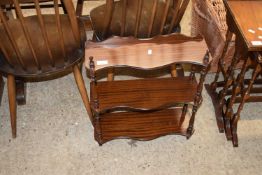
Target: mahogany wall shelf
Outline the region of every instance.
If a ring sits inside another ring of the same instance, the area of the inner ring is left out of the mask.
[[[173,134],[177,134],[185,136],[188,138],[193,134],[194,128],[193,128],[196,112],[202,101],[201,92],[203,87],[203,83],[208,69],[209,61],[209,55],[207,51],[205,43],[200,38],[192,38],[179,34],[165,36],[161,36],[148,40],[138,40],[131,38],[123,38],[115,37],[101,43],[87,43],[86,48],[86,64],[90,69],[91,82],[90,97],[91,107],[93,112],[92,121],[95,131],[95,138],[100,145],[110,140],[118,138],[129,138],[139,140],[150,140],[164,135]],[[184,70],[189,72],[188,76],[183,76],[159,78],[150,78],[107,81],[96,81],[101,71],[109,71],[126,68],[133,69],[133,71],[141,70],[148,71],[163,69],[169,69],[173,64],[188,68]],[[194,73],[200,73],[200,79],[198,82]],[[152,50],[153,54],[149,53],[148,50]]]

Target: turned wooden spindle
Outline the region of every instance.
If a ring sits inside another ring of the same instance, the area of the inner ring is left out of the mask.
[[[223,72],[226,72],[225,67],[224,61],[226,54],[227,53],[229,44],[232,39],[233,33],[228,30],[227,29],[226,38],[226,39],[224,47],[221,55],[219,59],[217,72],[216,73],[214,80],[211,84],[211,87],[214,91],[217,87],[217,82],[219,78],[219,77],[221,70],[224,76],[225,74]]]
[[[196,95],[194,99],[194,102],[192,110],[192,114],[190,119],[189,124],[187,131],[187,138],[190,138],[194,131],[194,122],[196,113],[200,105],[202,100],[202,96],[203,84],[208,71],[210,68],[210,64],[208,64],[207,67],[203,67],[200,72],[200,79],[199,83],[197,87],[197,90]],[[209,61],[209,52],[207,52],[204,58],[204,62],[207,64]],[[193,74],[192,74],[193,76],[195,75]]]
[[[225,122],[225,126],[226,136],[228,140],[230,140],[232,139],[231,126],[231,121],[233,113],[233,106],[235,102],[235,100],[240,91],[241,82],[243,82],[245,74],[249,65],[251,64],[250,62],[250,58],[249,58],[245,60],[243,67],[241,70],[240,74],[237,76],[237,80],[234,82],[233,87],[232,94],[230,98],[229,97],[229,102],[227,104],[226,111],[224,116]]]
[[[94,99],[91,102],[91,103],[94,108],[93,111],[94,109],[94,127],[96,131],[94,136],[97,141],[101,147],[102,143],[102,136],[100,122],[100,115],[98,111],[99,109],[99,103],[96,88],[96,84],[97,82],[95,76],[95,64],[93,60],[93,57],[89,57],[90,63],[89,65],[90,67],[91,86],[91,91],[93,92],[92,95],[91,99]]]
[[[251,89],[256,78],[260,72],[261,72],[262,68],[260,64],[261,63],[257,63],[257,64],[254,69],[249,84],[247,88],[242,94],[242,98],[237,110],[237,111],[234,115],[231,121],[232,138],[233,146],[236,147],[238,146],[237,128],[237,124],[239,119],[240,119],[240,114],[244,106],[245,102],[248,98],[249,97],[249,93]]]

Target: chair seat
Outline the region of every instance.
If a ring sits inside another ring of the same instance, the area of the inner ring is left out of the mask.
[[[103,40],[106,39],[102,37],[102,32],[104,28],[104,20],[100,20],[105,18],[106,12],[106,5],[101,5],[91,11],[90,14],[91,19],[94,31],[99,40]],[[150,21],[152,11],[153,3],[155,1],[146,1],[143,6],[143,14],[140,20],[139,32],[138,33],[138,38],[148,38],[148,28]],[[133,36],[134,34],[136,20],[137,6],[137,2],[135,1],[128,1],[128,6],[126,14],[125,36]],[[114,3],[114,10],[110,28],[107,34],[109,36],[116,35],[120,35],[121,31],[122,11],[122,2],[119,1]],[[165,6],[164,2],[160,1],[158,5],[158,13],[156,13],[155,20],[152,29],[152,35],[150,36],[155,36],[159,34],[159,27],[161,24],[162,20],[162,16],[164,12],[164,6]],[[163,34],[166,34],[172,19],[172,8],[170,7]],[[175,25],[173,31],[175,30],[176,26]]]
[[[86,37],[84,30],[83,25],[80,25],[81,29],[81,44],[77,43],[74,37],[72,30],[70,26],[70,21],[66,15],[60,15],[61,26],[62,30],[63,40],[58,34],[58,30],[55,15],[43,15],[43,19],[47,34],[49,48],[52,56],[48,53],[47,45],[45,42],[44,36],[41,30],[41,27],[37,16],[32,16],[25,18],[25,22],[31,41],[35,55],[38,61],[40,66],[40,70],[39,70],[34,57],[24,33],[21,23],[17,20],[13,20],[8,23],[11,31],[14,36],[15,40],[20,52],[20,54],[27,68],[23,69],[19,62],[19,58],[17,54],[8,37],[7,33],[4,29],[3,25],[0,25],[0,40],[4,43],[4,47],[7,53],[13,53],[8,55],[9,56],[13,66],[10,66],[5,58],[1,52],[0,59],[0,70],[6,73],[21,77],[30,77],[35,75],[48,74],[61,71],[72,65],[83,58],[84,54],[84,42]],[[63,53],[62,44],[64,42],[65,54]],[[52,60],[54,60],[54,66],[51,65]]]

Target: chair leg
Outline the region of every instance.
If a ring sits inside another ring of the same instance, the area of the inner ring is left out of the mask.
[[[1,105],[3,93],[4,87],[4,82],[3,77],[0,73],[0,105]]]
[[[171,66],[171,76],[173,77],[177,77],[176,65],[175,64]]]
[[[79,65],[75,65],[73,68],[73,71],[76,83],[80,92],[82,99],[88,114],[90,119],[92,119],[92,114],[90,106],[90,104],[87,92],[85,87],[83,78],[78,66]]]
[[[26,92],[27,86],[25,82],[21,80],[17,79],[15,80],[16,84],[16,96],[17,104],[20,105],[25,105],[26,103]]]
[[[61,1],[61,4],[64,14],[67,14],[67,11],[63,1]]]
[[[84,3],[84,0],[77,0],[76,13],[76,14],[78,17],[82,16],[83,7]]]
[[[107,77],[107,81],[113,81],[114,79],[114,70],[112,69],[111,68],[108,72]]]
[[[15,77],[12,75],[8,75],[7,78],[8,93],[9,101],[10,116],[12,132],[12,137],[15,138],[16,138],[16,90]]]

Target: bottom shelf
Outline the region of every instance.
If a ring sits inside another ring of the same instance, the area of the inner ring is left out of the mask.
[[[100,116],[100,136],[95,130],[95,138],[100,145],[108,141],[119,138],[128,138],[136,140],[151,140],[165,135],[172,134],[177,134],[189,137],[192,135],[187,135],[187,129],[189,122],[190,117],[187,113],[184,117],[181,116],[182,112],[182,107],[178,107],[180,108],[175,108],[163,110],[162,111],[150,112],[138,113],[140,112],[130,112],[112,113],[108,113]]]

